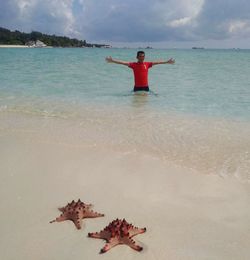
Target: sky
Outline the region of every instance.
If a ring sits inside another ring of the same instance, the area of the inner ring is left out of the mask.
[[[250,48],[250,0],[0,0],[0,26],[12,30],[18,30],[24,32],[38,31],[42,33],[60,35],[80,39],[92,43],[102,43],[109,44],[116,47],[144,47],[149,46],[163,48],[189,48],[193,46],[209,48]]]

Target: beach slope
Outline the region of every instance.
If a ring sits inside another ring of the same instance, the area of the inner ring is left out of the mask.
[[[113,150],[108,147],[95,145],[89,146],[75,142],[66,142],[62,136],[55,139],[45,133],[24,129],[8,129],[1,126],[0,133],[0,177],[1,219],[0,258],[8,260],[13,259],[39,260],[50,259],[66,260],[71,259],[127,259],[160,260],[166,259],[177,260],[211,260],[233,260],[237,259],[246,260],[250,258],[249,244],[250,240],[249,224],[250,214],[250,194],[249,183],[213,175],[207,175],[167,162],[146,154]],[[133,237],[136,243],[143,247],[143,252],[137,252],[126,246],[117,246],[101,256],[98,254],[106,241],[86,237],[88,233],[99,231],[115,218],[124,218],[135,226],[148,228],[146,233]],[[78,231],[71,221],[50,224],[49,222],[60,214],[57,208],[79,198],[86,203],[92,203],[96,212],[105,213],[105,217],[93,219],[84,219],[82,229]]]

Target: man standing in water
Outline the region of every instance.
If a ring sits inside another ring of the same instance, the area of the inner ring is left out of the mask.
[[[134,92],[141,91],[149,91],[148,80],[148,69],[155,65],[164,64],[174,64],[175,60],[171,58],[167,61],[144,62],[145,56],[145,55],[144,51],[138,51],[137,54],[137,62],[129,62],[117,60],[114,59],[110,56],[105,58],[108,63],[112,63],[119,64],[127,66],[133,70],[134,74],[134,81],[135,83],[134,88]]]

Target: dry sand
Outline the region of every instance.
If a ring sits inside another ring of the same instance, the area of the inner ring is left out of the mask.
[[[29,46],[23,45],[0,45],[0,48],[29,48]]]
[[[108,147],[92,146],[67,142],[61,137],[56,140],[45,134],[0,127],[0,182],[1,214],[0,259],[9,260],[16,259],[35,260],[101,259],[186,260],[246,260],[250,259],[250,194],[249,183],[213,175],[207,175],[177,166],[145,154],[139,154],[135,152],[127,153],[112,150]],[[87,238],[87,233],[101,230],[111,221],[117,217],[123,218],[139,227],[146,227],[148,232],[134,237],[135,241],[145,249],[141,252],[137,252],[126,246],[117,246],[105,254],[99,256],[99,251],[106,244],[103,240]],[[68,221],[60,223],[49,224],[49,222],[60,214],[57,208],[64,205],[74,199],[79,198],[84,202],[94,204],[93,209],[101,213],[105,213],[105,217],[93,219],[84,219],[82,230],[76,230],[72,222]]]

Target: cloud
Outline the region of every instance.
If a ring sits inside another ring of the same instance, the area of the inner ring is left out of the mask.
[[[12,29],[17,29],[25,31],[29,31],[33,30],[40,31],[47,33],[68,35],[71,34],[76,33],[75,19],[72,10],[73,0],[45,0],[41,1],[37,0],[0,0],[1,7],[0,14],[0,25]]]
[[[249,29],[250,25],[250,2],[247,0],[236,0],[238,1],[230,0],[215,0],[210,1],[206,0],[203,7],[202,11],[197,19],[198,27],[195,32],[200,38],[207,39],[227,39],[233,37],[237,35],[241,37],[250,37],[250,33]]]
[[[228,26],[228,29],[229,33],[239,35],[243,35],[247,32],[248,36],[250,33],[250,20],[236,20],[238,19],[231,21]]]
[[[113,41],[159,41],[178,38],[183,38],[183,28],[178,29],[184,25],[192,27],[195,22],[195,18],[199,13],[202,7],[204,0],[179,0],[177,5],[176,0],[157,0],[153,1],[139,0],[135,1],[131,0],[124,1],[112,0],[101,1],[97,0],[87,0],[82,2],[85,4],[86,8],[82,18],[85,25],[84,30],[88,37],[98,40],[102,40],[108,38]]]
[[[213,40],[224,40],[238,37],[239,39],[250,38],[250,0],[140,0],[41,0],[0,0],[0,26],[25,31],[35,30],[47,33],[76,37],[90,41],[121,42],[161,42],[174,41],[179,42]]]

